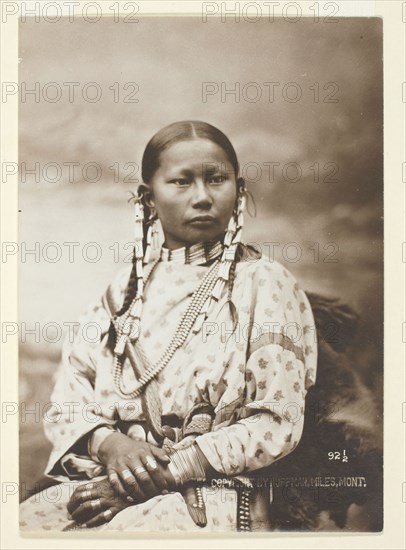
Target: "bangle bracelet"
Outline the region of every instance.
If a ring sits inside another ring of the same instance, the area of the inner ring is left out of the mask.
[[[168,468],[174,479],[177,486],[179,485],[183,485],[181,477],[177,468],[171,460],[168,464]]]
[[[178,449],[174,453],[170,455],[170,470],[174,478],[180,478],[180,483],[183,484],[189,481],[197,481],[202,482],[206,481],[206,474],[194,443],[186,447]]]

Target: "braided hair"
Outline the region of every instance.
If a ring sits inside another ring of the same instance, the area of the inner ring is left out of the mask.
[[[134,248],[132,259],[132,268],[127,286],[123,304],[120,310],[115,315],[120,316],[127,311],[137,293],[137,281],[138,283],[136,264],[136,249]],[[143,235],[143,240],[142,244],[143,250],[143,255],[145,254],[147,239],[147,234],[149,227],[153,222],[155,218],[151,218],[151,210],[145,197],[143,190],[143,186],[139,186],[138,191],[138,196],[143,206],[144,210]]]

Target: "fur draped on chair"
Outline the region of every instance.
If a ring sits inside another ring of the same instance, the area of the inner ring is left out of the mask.
[[[318,339],[318,371],[316,383],[307,393],[304,430],[298,447],[289,455],[268,468],[266,473],[274,479],[287,478],[329,478],[333,478],[349,479],[357,486],[291,487],[274,487],[270,521],[273,529],[282,530],[317,530],[322,528],[322,518],[332,521],[340,528],[345,528],[349,507],[353,504],[361,505],[374,503],[368,529],[379,532],[382,528],[382,420],[373,394],[361,380],[351,345],[360,321],[354,310],[336,300],[313,293],[307,293],[314,314]],[[329,453],[342,453],[345,449],[348,461],[329,459]]]

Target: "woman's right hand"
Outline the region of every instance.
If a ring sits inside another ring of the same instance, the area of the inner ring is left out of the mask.
[[[164,450],[151,444],[138,440],[134,440],[126,435],[117,432],[110,435],[104,440],[99,449],[98,454],[100,460],[105,466],[110,483],[121,497],[130,497],[136,502],[142,502],[165,491],[172,490],[174,480],[167,467],[170,459]]]

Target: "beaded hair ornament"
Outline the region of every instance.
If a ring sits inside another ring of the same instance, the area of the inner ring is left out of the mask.
[[[173,338],[164,354],[156,364],[149,366],[139,380],[135,390],[126,394],[121,387],[122,369],[121,361],[127,342],[137,345],[140,333],[140,329],[144,288],[159,260],[150,263],[151,249],[157,247],[159,231],[156,224],[157,216],[151,211],[147,225],[144,214],[146,208],[149,212],[149,207],[141,190],[129,200],[134,200],[134,248],[133,269],[130,277],[135,285],[136,290],[131,302],[127,308],[125,299],[123,309],[113,319],[116,335],[116,344],[114,348],[114,358],[115,362],[114,379],[116,389],[122,396],[133,398],[139,396],[143,387],[159,373],[168,363],[176,351],[186,340],[190,333],[198,334],[207,318],[211,309],[219,300],[230,279],[230,273],[235,265],[238,249],[241,239],[244,220],[243,216],[246,200],[246,191],[244,179],[239,178],[237,182],[238,188],[238,194],[235,207],[224,235],[221,257],[214,261],[200,284],[193,294],[190,304],[180,321]]]

